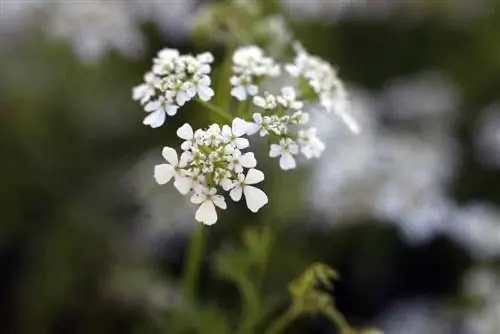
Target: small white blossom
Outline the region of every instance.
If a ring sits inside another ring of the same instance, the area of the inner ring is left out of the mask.
[[[246,177],[243,174],[239,174],[237,181],[233,186],[230,192],[230,196],[232,200],[238,202],[244,193],[247,206],[249,210],[255,213],[263,206],[268,203],[268,198],[266,194],[260,189],[251,185],[262,182],[264,179],[264,173],[259,170],[253,168],[248,170]]]
[[[201,193],[194,194],[191,198],[191,202],[194,204],[200,204],[195,216],[196,220],[203,223],[207,225],[212,225],[216,222],[218,218],[216,210],[216,206],[222,209],[226,209],[227,207],[224,197],[216,194],[216,188],[210,188],[210,189]]]
[[[133,100],[140,100],[140,103],[143,104],[147,102],[154,96],[156,92],[156,88],[160,86],[161,81],[158,77],[157,78],[153,72],[149,72],[144,75],[144,81],[146,82],[133,88]]]
[[[280,66],[270,57],[265,57],[263,50],[256,46],[252,45],[243,47],[237,49],[233,55],[233,74],[230,80],[232,86],[231,93],[232,96],[241,101],[247,100],[248,96],[255,96],[258,92],[258,88],[257,84],[263,79],[267,77],[277,77],[281,72]]]
[[[277,97],[277,102],[283,106],[283,107],[292,109],[299,110],[303,108],[303,102],[296,99],[296,93],[294,88],[293,87],[285,86],[287,87],[283,87],[281,91],[282,93],[281,95]]]
[[[151,113],[144,119],[143,124],[151,126],[153,128],[161,127],[164,123],[166,118],[166,114],[172,116],[176,114],[179,107],[172,102],[174,101],[170,101],[163,96],[160,96],[158,100],[150,102],[144,106],[145,111]]]
[[[246,100],[248,96],[255,96],[258,92],[258,86],[252,83],[251,77],[243,75],[238,77],[234,76],[230,78],[230,82],[233,87],[231,90],[231,95],[241,101]]]
[[[164,124],[167,115],[172,116],[176,114],[178,109],[196,97],[203,101],[209,101],[215,94],[211,86],[211,80],[209,76],[211,69],[210,65],[214,60],[212,55],[207,52],[196,56],[188,55],[181,55],[178,50],[167,48],[159,51],[153,62],[152,70],[144,76],[145,83],[134,88],[133,93],[133,99],[138,100],[143,104],[146,112],[152,112],[145,119],[143,123],[152,127],[157,128]]]
[[[297,155],[299,152],[299,147],[292,139],[288,138],[286,139],[281,139],[278,144],[271,144],[270,149],[269,156],[274,158],[275,157],[280,157],[280,167],[284,170],[294,169],[296,167],[296,163],[293,155]]]
[[[310,55],[300,44],[296,43],[295,46],[296,56],[293,64],[287,64],[285,67],[286,71],[293,77],[304,78],[316,94],[319,99],[320,104],[325,108],[328,113],[332,112],[339,116],[354,133],[359,133],[360,129],[358,124],[350,114],[348,110],[348,96],[344,86],[338,77],[337,72],[329,63],[318,57]]]
[[[317,132],[316,128],[311,128],[306,131],[302,130],[299,130],[298,135],[299,139],[298,141],[300,145],[300,149],[301,151],[307,159],[315,158],[319,158],[325,149],[325,144],[317,137],[316,132]]]

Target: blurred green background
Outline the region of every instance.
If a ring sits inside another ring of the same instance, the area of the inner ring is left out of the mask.
[[[204,127],[210,123],[209,116],[189,105],[163,127],[153,130],[142,125],[143,111],[131,98],[131,88],[140,83],[158,49],[168,46],[190,53],[205,50],[187,33],[171,31],[205,4],[193,2],[172,23],[172,12],[164,18],[159,14],[182,7],[182,1],[159,1],[151,11],[131,20],[144,45],[141,53],[131,55],[109,46],[97,57],[81,57],[66,37],[56,39],[44,29],[66,13],[49,6],[84,6],[76,2],[56,5],[40,1],[33,13],[28,2],[6,0],[0,19],[0,146],[3,158],[0,164],[0,308],[1,333],[179,333],[183,321],[205,322],[206,333],[217,333],[216,321],[210,315],[184,319],[173,311],[179,302],[179,286],[186,243],[194,227],[193,209],[167,187],[158,187],[152,180],[153,166],[160,162],[162,145],[177,145],[175,130],[185,122]],[[472,232],[452,232],[461,216],[452,211],[438,221],[444,228],[412,243],[412,229],[403,233],[400,225],[421,213],[412,209],[394,222],[373,213],[351,215],[364,205],[355,195],[344,212],[330,212],[313,205],[318,195],[327,208],[343,196],[342,186],[332,197],[315,191],[313,180],[321,170],[306,166],[285,174],[261,151],[258,165],[266,171],[265,189],[271,200],[267,208],[255,216],[233,203],[210,230],[202,270],[200,301],[220,317],[233,318],[240,306],[237,289],[214,269],[221,248],[236,255],[244,228],[268,228],[272,234],[261,298],[274,306],[263,324],[288,305],[287,284],[315,260],[331,264],[342,276],[335,289],[335,301],[350,323],[358,327],[376,326],[388,333],[500,333],[498,319],[500,292],[495,284],[479,300],[463,285],[467,274],[479,269],[494,273],[500,261],[500,215],[485,215],[492,222],[484,231],[471,225]],[[394,137],[410,133],[416,138],[426,138],[426,129],[433,127],[435,143],[453,141],[455,163],[440,167],[453,176],[439,191],[458,209],[473,203],[484,203],[495,213],[500,202],[498,162],[493,159],[500,149],[500,129],[484,118],[500,96],[500,2],[495,0],[478,2],[442,1],[378,1],[368,2],[284,1],[294,36],[312,53],[325,58],[340,69],[340,76],[349,86],[375,97],[368,105],[373,132]],[[451,110],[436,120],[433,107],[442,95],[430,88],[425,95],[412,85],[394,101],[387,87],[431,71],[447,78],[455,93]],[[100,14],[81,21],[74,20],[83,9],[72,9],[70,26],[83,34],[89,26],[98,31],[102,19],[115,26],[125,14],[104,1],[98,4]],[[335,333],[335,327],[320,317],[303,317],[291,327],[289,333]],[[215,43],[207,47],[218,59],[224,56],[223,45]],[[323,157],[327,170],[334,170],[343,162]],[[433,220],[424,215],[421,228],[432,230]],[[493,128],[488,137],[481,132],[483,122]],[[399,118],[398,109],[410,109],[411,116]],[[483,238],[489,238],[488,250],[480,250]],[[139,9],[126,7],[131,18]],[[357,144],[346,155],[356,157]],[[480,217],[467,221],[482,226]],[[361,192],[371,186],[358,182]],[[402,198],[407,185],[399,183]],[[427,108],[431,113],[420,115],[418,110]],[[328,177],[319,178],[328,189]],[[363,134],[348,141],[363,141]],[[480,293],[489,285],[480,282]],[[325,144],[342,145],[333,139]],[[382,143],[375,150],[384,153]],[[468,233],[477,239],[468,242]]]

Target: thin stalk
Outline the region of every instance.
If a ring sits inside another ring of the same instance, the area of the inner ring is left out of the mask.
[[[182,295],[186,303],[194,303],[198,284],[203,250],[204,250],[207,237],[206,229],[204,225],[197,222],[194,233],[191,237],[188,250],[187,258],[185,262],[184,273],[182,284]]]
[[[297,313],[291,308],[290,308],[271,325],[265,332],[265,334],[276,334],[281,333],[294,321],[297,316]]]
[[[200,100],[195,100],[203,106],[205,107],[212,112],[223,118],[224,118],[224,120],[231,122],[233,119],[233,117],[228,113],[224,110],[208,102],[207,102]]]
[[[323,312],[330,320],[336,324],[339,330],[339,333],[344,334],[352,334],[355,332],[347,322],[342,314],[336,309],[332,307],[333,308],[329,308]]]

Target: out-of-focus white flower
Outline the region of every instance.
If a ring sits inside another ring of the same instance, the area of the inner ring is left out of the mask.
[[[233,53],[233,75],[230,80],[232,86],[231,95],[241,101],[246,100],[248,96],[255,96],[258,92],[258,83],[268,77],[277,77],[280,73],[280,66],[271,58],[265,56],[263,50],[256,46],[252,45],[239,48]]]
[[[296,56],[292,64],[288,64],[284,67],[292,77],[302,78],[306,80],[319,99],[320,103],[328,113],[332,112],[339,116],[354,133],[360,133],[360,127],[351,115],[348,109],[349,105],[348,100],[348,96],[343,84],[338,77],[336,70],[328,63],[316,56],[310,55],[299,43],[295,43]]]
[[[311,128],[307,130],[299,130],[298,134],[298,138],[302,153],[304,154],[307,159],[315,158],[319,158],[322,154],[325,149],[325,144],[316,136],[317,130],[316,128]]]
[[[474,138],[475,140],[474,144],[475,146],[477,158],[482,162],[490,166],[500,167],[500,103],[495,103],[480,113],[478,125],[477,125]]]
[[[500,210],[492,205],[475,203],[459,209],[454,212],[451,220],[452,224],[447,232],[451,237],[470,250],[475,257],[482,259],[492,257],[500,256]]]
[[[459,98],[456,88],[451,81],[441,74],[432,72],[427,72],[414,77],[398,79],[389,84],[381,96],[384,103],[384,110],[391,117],[400,120],[411,120],[428,119],[432,122],[436,122],[436,120],[445,116],[446,122],[453,123],[452,117],[451,113],[458,108]]]
[[[48,22],[44,27],[49,36],[66,40],[72,45],[76,53],[83,61],[92,62],[98,60],[104,53],[110,49],[116,50],[128,57],[137,57],[143,49],[144,41],[138,27],[139,19],[130,8],[130,4],[125,1],[118,0],[114,1],[102,1],[96,0],[75,2],[61,1],[47,1],[45,7],[48,13]]]
[[[500,314],[500,293],[498,287],[500,284],[500,276],[494,269],[486,267],[474,267],[464,276],[463,285],[464,293],[481,301],[477,308],[469,310],[463,317],[464,329],[466,333],[477,334],[484,334],[497,333],[500,326],[500,319],[498,315]]]
[[[430,334],[454,333],[451,326],[452,322],[446,311],[445,305],[436,301],[422,299],[399,302],[384,312],[376,327],[386,334],[398,334],[402,333],[409,334],[419,334],[423,333]]]

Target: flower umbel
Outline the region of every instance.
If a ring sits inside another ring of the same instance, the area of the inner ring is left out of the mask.
[[[257,162],[252,152],[244,153],[240,150],[248,147],[248,141],[243,137],[245,130],[246,122],[236,117],[231,126],[225,125],[221,128],[218,124],[214,124],[205,129],[193,130],[190,125],[186,123],[178,129],[177,134],[184,141],[180,147],[183,151],[179,161],[177,153],[173,148],[167,147],[163,148],[163,155],[168,163],[156,165],[154,175],[158,184],[167,184],[173,177],[175,180],[174,185],[181,194],[186,195],[192,193],[191,202],[200,205],[195,216],[196,220],[208,225],[214,224],[218,218],[216,208],[226,209],[226,203],[223,196],[217,193],[221,190],[230,191],[230,195],[233,200],[239,201],[242,191],[245,195],[247,206],[252,212],[256,212],[268,202],[265,192],[251,185],[264,181],[264,173],[256,169]],[[243,172],[248,169],[246,176]]]
[[[285,66],[290,84],[281,88],[279,93],[264,92],[259,94],[260,86],[267,80],[281,75],[281,64],[271,57],[266,56],[263,49],[253,44],[237,48],[232,55],[232,72],[229,77],[220,78],[233,86],[229,94],[237,99],[226,110],[209,102],[215,93],[211,86],[211,65],[215,59],[210,52],[194,55],[182,55],[178,50],[167,48],[160,51],[154,59],[151,70],[144,75],[144,83],[133,89],[133,99],[138,100],[148,114],[142,123],[154,128],[162,126],[168,116],[175,116],[179,109],[191,100],[196,99],[209,110],[228,120],[231,124],[213,124],[206,128],[195,130],[187,123],[178,128],[177,135],[182,141],[180,154],[173,148],[165,147],[162,152],[166,162],[155,166],[154,177],[158,184],[163,185],[173,180],[174,187],[182,194],[191,196],[191,202],[200,206],[195,215],[196,220],[211,226],[218,220],[217,209],[226,209],[226,202],[221,192],[228,192],[231,199],[237,202],[244,196],[246,205],[251,212],[258,212],[268,201],[268,196],[254,185],[264,180],[264,173],[256,169],[257,163],[253,152],[243,152],[252,145],[247,137],[256,134],[264,138],[270,158],[278,158],[280,169],[289,170],[297,168],[297,157],[302,154],[306,159],[319,158],[325,150],[325,145],[317,135],[316,128],[309,126],[311,105],[320,104],[327,112],[339,115],[353,132],[359,132],[359,127],[347,110],[347,93],[335,70],[321,58],[310,55],[299,44],[295,44],[296,56],[294,62]],[[231,110],[235,103],[238,107]]]
[[[209,101],[214,95],[209,75],[211,71],[211,64],[214,60],[212,54],[207,52],[196,56],[188,55],[181,55],[177,50],[166,48],[158,52],[157,56],[153,61],[153,69],[144,76],[144,83],[138,86],[133,89],[133,100],[139,100],[143,106],[144,110],[150,114],[144,119],[143,123],[153,128],[161,127],[165,122],[167,116],[173,116],[177,113],[178,109],[191,100],[197,98],[203,101]]]

